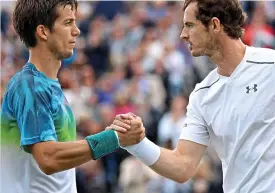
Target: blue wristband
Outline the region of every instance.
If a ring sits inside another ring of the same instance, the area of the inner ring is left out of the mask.
[[[119,141],[115,133],[115,131],[111,130],[107,130],[97,134],[88,136],[85,139],[87,140],[93,155],[93,159],[96,160],[119,149],[120,148]]]

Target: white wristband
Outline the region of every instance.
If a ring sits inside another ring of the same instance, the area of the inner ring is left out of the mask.
[[[145,137],[140,143],[134,145],[123,147],[122,148],[127,150],[130,153],[135,156],[135,157],[146,165],[149,166],[153,165],[159,158],[160,156],[160,147],[155,144]]]

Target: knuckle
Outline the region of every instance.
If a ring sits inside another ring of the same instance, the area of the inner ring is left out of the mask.
[[[122,117],[120,117],[124,114],[119,114],[116,116],[116,120],[122,120]]]
[[[114,124],[118,126],[119,126],[119,121],[115,121]]]
[[[121,126],[121,122],[117,120],[115,123],[117,126]]]
[[[114,126],[113,124],[112,129],[119,130],[119,127],[115,125]]]

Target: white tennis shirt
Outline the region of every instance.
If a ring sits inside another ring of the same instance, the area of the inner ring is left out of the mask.
[[[181,134],[180,139],[188,140],[214,148],[222,162],[223,172],[223,188],[225,193],[275,193],[275,50],[261,48],[247,47],[244,58],[230,77],[225,77],[218,74],[216,69],[211,72],[201,83],[197,84],[194,90],[190,96],[190,101],[187,110],[187,118],[185,126]]]

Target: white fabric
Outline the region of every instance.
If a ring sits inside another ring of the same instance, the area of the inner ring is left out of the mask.
[[[1,177],[0,192],[3,193],[77,193],[76,187],[75,170],[76,169],[72,169],[65,171],[49,175],[44,174],[40,169],[32,155],[25,152],[17,146],[13,145],[1,145]]]
[[[168,140],[171,140],[172,142],[172,148],[176,148],[178,142],[179,136],[180,136],[183,129],[182,126],[185,122],[186,118],[185,114],[184,114],[176,120],[174,120],[174,119],[171,112],[167,112],[169,113],[164,114],[162,118],[160,120],[158,126],[158,140],[161,145],[162,145],[166,144]]]
[[[126,147],[121,147],[127,150],[130,153],[135,156],[135,157],[146,165],[149,166],[153,165],[159,158],[160,156],[160,147],[155,144],[145,137],[141,142],[135,145],[128,146]]]
[[[271,64],[275,59],[275,51],[270,49],[247,47],[244,59],[238,66],[230,77],[225,77],[221,76],[217,73],[217,69],[213,70],[201,83],[197,85],[190,97],[190,102],[187,108],[187,120],[180,138],[208,146],[208,145],[215,149],[222,162],[223,170],[223,187],[225,193],[275,193],[275,85],[275,64]],[[257,85],[256,92],[253,88],[255,83]],[[270,62],[270,64],[264,64],[260,62]],[[247,86],[250,90],[247,94]],[[253,63],[246,61],[253,61]]]

